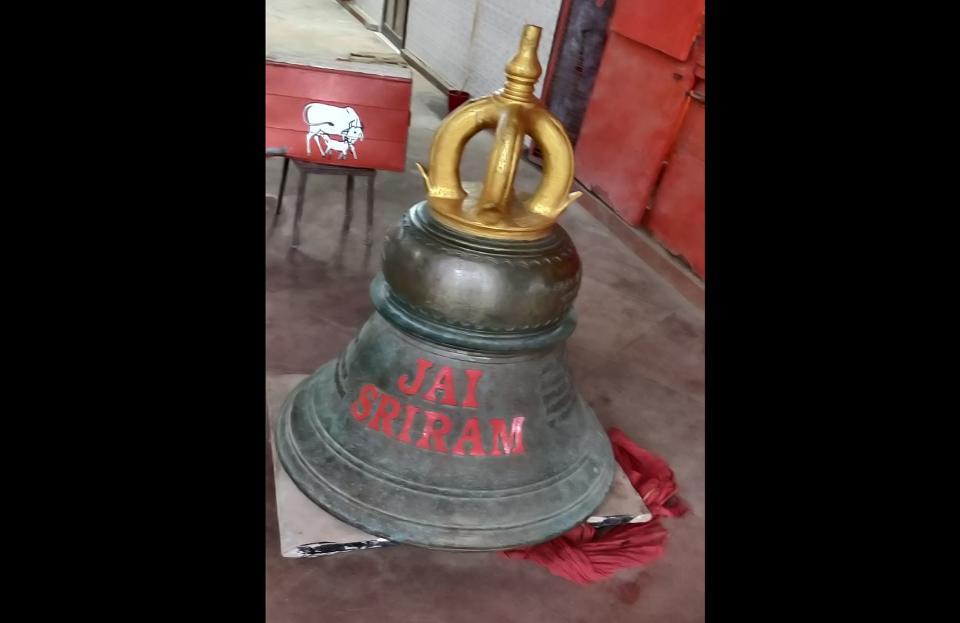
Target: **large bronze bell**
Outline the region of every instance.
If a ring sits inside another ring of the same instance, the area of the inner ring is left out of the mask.
[[[421,167],[428,199],[411,207],[385,241],[381,271],[370,287],[376,311],[339,358],[326,364],[290,394],[275,429],[277,450],[284,469],[310,499],[343,521],[393,541],[440,549],[494,550],[541,542],[568,530],[589,516],[606,496],[615,468],[610,443],[594,414],[575,389],[562,358],[564,343],[575,327],[572,306],[579,287],[582,266],[568,234],[554,221],[580,193],[569,194],[573,178],[573,151],[562,126],[532,94],[541,69],[536,57],[541,28],[526,26],[519,51],[506,67],[507,84],[493,95],[465,103],[443,121],[433,140],[429,173]],[[463,190],[457,171],[465,142],[483,128],[496,128],[496,142],[483,186]],[[517,196],[512,185],[525,134],[534,138],[544,155],[543,179],[533,196]]]

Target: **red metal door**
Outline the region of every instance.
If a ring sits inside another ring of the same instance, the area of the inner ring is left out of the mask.
[[[653,189],[659,177],[664,161],[669,154],[689,101],[687,94],[694,85],[695,79],[693,67],[616,33],[611,32],[575,151],[577,177],[581,182],[614,208],[631,224],[640,225]]]
[[[634,225],[645,227],[670,251],[683,257],[699,275],[704,276],[704,137],[705,71],[703,25],[703,0],[622,0],[617,3],[611,23],[611,31],[575,151],[578,180]]]
[[[701,27],[704,11],[704,0],[618,0],[611,25],[612,31],[653,48],[679,60],[687,60]]]
[[[690,106],[674,147],[665,167],[663,176],[657,188],[643,224],[669,251],[684,258],[698,275],[705,278],[704,217],[705,209],[704,104],[695,100]]]
[[[705,198],[705,39],[702,35],[695,45],[691,59],[695,68],[696,83],[689,95],[691,101],[671,154],[666,162],[662,178],[655,191],[643,225],[671,252],[686,259],[690,266],[701,278],[705,278],[705,239],[704,232]]]

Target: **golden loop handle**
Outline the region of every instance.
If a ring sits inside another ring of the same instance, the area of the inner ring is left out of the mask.
[[[502,216],[507,217],[517,167],[519,160],[517,156],[522,150],[525,133],[516,107],[507,107],[501,110],[497,121],[494,148],[489,158],[484,184],[479,201],[481,210],[494,210]]]
[[[443,120],[434,137],[430,154],[430,174],[426,173],[421,165],[417,165],[426,182],[428,198],[451,199],[463,199],[467,196],[461,185],[459,177],[459,165],[465,145],[474,135],[483,129],[495,127],[497,116],[497,105],[490,98],[468,101]]]
[[[526,26],[518,52],[506,67],[507,80],[504,88],[489,96],[466,103],[444,119],[437,131],[431,148],[429,173],[417,165],[425,181],[429,205],[436,216],[451,226],[473,233],[500,238],[531,239],[545,234],[565,208],[582,194],[569,192],[573,179],[573,148],[562,125],[533,95],[533,89],[541,72],[536,53],[540,35],[540,27]],[[490,156],[482,188],[477,194],[467,194],[459,177],[459,166],[466,143],[481,129],[496,129],[495,146]],[[515,196],[513,186],[524,138],[528,134],[537,143],[544,155],[543,178],[532,196],[520,204]]]

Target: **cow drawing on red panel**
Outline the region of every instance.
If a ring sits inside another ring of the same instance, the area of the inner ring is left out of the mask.
[[[315,142],[325,159],[330,152],[339,152],[339,160],[346,160],[348,152],[358,160],[355,144],[364,139],[362,121],[353,108],[349,107],[339,107],[321,103],[310,103],[303,108],[303,118],[308,127],[306,142],[307,156],[312,154],[312,142]]]

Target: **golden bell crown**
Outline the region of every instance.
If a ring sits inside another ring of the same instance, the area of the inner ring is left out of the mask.
[[[506,81],[504,87],[490,95],[465,103],[445,118],[435,134],[430,153],[429,172],[418,163],[418,168],[426,184],[428,205],[434,217],[451,228],[474,235],[502,239],[532,240],[547,234],[563,210],[583,193],[570,193],[574,170],[573,148],[562,125],[534,95],[534,88],[542,72],[537,53],[541,30],[539,26],[525,25],[518,51],[505,67]],[[465,145],[477,132],[490,128],[495,129],[495,144],[488,161],[486,176],[482,184],[472,183],[460,184],[459,167]],[[517,194],[513,186],[525,136],[530,136],[538,145],[543,155],[542,180],[534,193]]]

